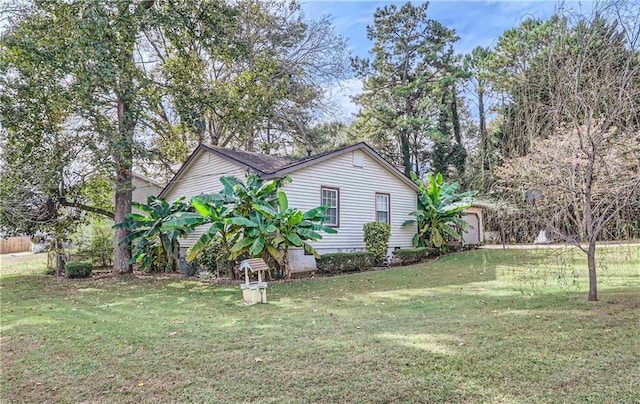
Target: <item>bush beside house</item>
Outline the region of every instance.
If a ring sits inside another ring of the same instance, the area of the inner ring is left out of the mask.
[[[364,241],[367,251],[372,253],[374,255],[375,265],[381,265],[385,262],[389,246],[389,242],[391,235],[391,228],[389,224],[378,222],[372,222],[363,224]]]
[[[367,252],[340,253],[324,254],[317,259],[317,268],[319,273],[336,274],[354,271],[365,270],[374,266],[375,256],[373,253],[366,251]]]
[[[394,250],[392,254],[395,258],[399,259],[401,265],[406,265],[419,262],[431,256],[436,256],[441,254],[438,249],[422,247],[419,248],[403,249]]]

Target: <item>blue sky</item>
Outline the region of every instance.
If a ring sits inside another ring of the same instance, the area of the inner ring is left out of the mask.
[[[528,17],[548,19],[558,7],[559,3],[554,1],[450,1],[443,0],[429,2],[428,16],[455,30],[460,39],[454,46],[457,52],[467,53],[477,46],[494,46],[497,39],[505,30],[515,26]],[[366,26],[373,23],[373,14],[376,8],[393,3],[399,6],[406,2],[354,1],[329,1],[309,0],[302,4],[307,19],[317,19],[326,15],[330,15],[338,33],[347,38],[351,54],[367,58],[371,44],[366,37]],[[356,79],[344,81],[341,89],[332,90],[332,96],[340,106],[343,115],[339,118],[345,119],[351,114],[357,112],[357,107],[350,101],[349,96],[358,93],[362,87]],[[563,7],[583,11],[589,1],[580,3],[576,2],[565,2]]]

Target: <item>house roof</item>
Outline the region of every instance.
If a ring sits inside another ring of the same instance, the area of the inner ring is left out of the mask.
[[[206,145],[200,145],[205,149],[212,153],[219,155],[222,157],[245,166],[259,173],[265,174],[274,172],[289,165],[297,160],[288,159],[281,157],[254,152],[242,151],[222,147]]]
[[[372,148],[364,142],[361,142],[356,144],[348,146],[328,152],[304,158],[297,160],[273,173],[268,173],[263,178],[268,179],[282,177],[298,170],[347,153],[357,150],[361,150],[366,153],[386,168],[399,179],[417,191],[417,186],[413,181],[408,178],[396,167],[386,160]]]
[[[137,172],[133,172],[131,176],[136,177],[140,180],[148,183],[154,186],[162,188],[163,187],[160,183],[141,174]]]
[[[200,151],[209,152],[251,171],[265,179],[279,178],[301,169],[355,150],[362,150],[386,168],[403,182],[417,191],[417,186],[396,167],[387,161],[363,141],[356,144],[320,154],[297,159],[293,159],[253,152],[242,151],[216,146],[201,144],[193,152],[171,180],[164,188],[160,194],[161,198],[168,191]]]

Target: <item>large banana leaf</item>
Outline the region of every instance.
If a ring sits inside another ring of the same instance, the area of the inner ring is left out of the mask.
[[[280,212],[283,212],[288,209],[288,199],[286,193],[282,191],[278,191],[278,203]]]
[[[257,257],[262,256],[264,248],[265,248],[265,239],[263,236],[259,236],[261,237],[256,238],[251,245],[248,252],[251,257]]]
[[[180,212],[171,216],[171,218],[162,224],[163,229],[170,230],[168,229],[185,228],[192,228],[206,223],[206,219],[198,213],[194,212]]]

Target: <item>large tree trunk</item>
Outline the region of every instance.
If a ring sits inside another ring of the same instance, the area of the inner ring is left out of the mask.
[[[114,220],[116,224],[124,221],[127,214],[131,213],[132,201],[132,168],[133,130],[135,126],[135,122],[131,114],[128,101],[125,98],[119,97],[118,102],[119,140],[116,145],[115,152],[116,172],[115,205]],[[115,238],[114,261],[113,271],[117,274],[128,273],[132,273],[130,245],[122,245],[122,241],[128,236],[128,230],[124,228],[117,228]]]
[[[480,149],[481,163],[480,167],[481,173],[481,192],[486,191],[485,186],[485,171],[488,167],[487,161],[488,143],[488,137],[486,125],[486,116],[484,104],[484,90],[480,88],[478,90],[478,103],[480,134]]]
[[[114,159],[116,167],[115,212],[114,219],[116,223],[124,221],[127,214],[131,213],[132,201],[132,178],[134,130],[137,122],[137,118],[133,108],[136,97],[135,71],[134,50],[136,35],[136,28],[131,25],[123,26],[123,50],[120,69],[121,76],[116,91],[118,95],[117,100],[118,139],[114,143]],[[122,246],[122,242],[128,235],[128,230],[120,228],[116,230],[115,240],[113,272],[117,274],[132,273],[130,242]],[[121,18],[131,11],[127,3],[122,3],[118,7]],[[154,1],[145,1],[141,5],[145,10],[153,6]]]
[[[120,132],[119,134],[120,140],[117,144],[115,159],[117,168],[115,190],[115,205],[114,220],[116,224],[124,221],[127,214],[131,213],[132,201],[132,137],[133,127],[129,128],[131,126],[127,103],[121,98],[118,99],[118,117]],[[117,228],[115,236],[115,242],[113,272],[117,274],[130,273],[132,272],[130,245],[122,245],[122,241],[130,234],[126,228]]]
[[[117,175],[115,197],[115,223],[119,223],[125,220],[125,216],[131,212],[132,196],[132,179],[131,170],[120,167]],[[130,263],[131,254],[129,245],[121,245],[121,243],[128,235],[128,230],[124,228],[116,228],[115,240],[114,257],[113,272],[117,274],[132,273],[132,267]]]
[[[597,288],[596,262],[596,244],[595,240],[590,240],[588,244],[587,257],[588,262],[589,280],[589,290],[588,301],[598,301]]]
[[[410,146],[408,137],[406,133],[406,129],[402,129],[403,133],[400,136],[401,150],[404,168],[404,174],[408,177],[410,177],[412,170],[411,156],[410,151]]]

